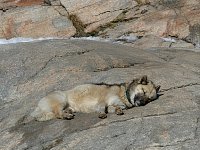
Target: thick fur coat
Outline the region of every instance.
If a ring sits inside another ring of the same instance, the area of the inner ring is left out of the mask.
[[[98,112],[99,114],[99,118],[107,118],[106,112],[107,114],[108,107],[112,107],[118,115],[122,115],[125,108],[130,108],[134,106],[139,106],[144,105],[149,102],[157,98],[157,93],[159,89],[159,85],[157,88],[152,81],[147,80],[147,76],[143,76],[142,78],[133,80],[131,83],[116,84],[110,85],[102,83],[100,84],[84,84],[67,91],[56,91],[48,95],[40,100],[35,110],[31,115],[37,119],[35,120],[42,121],[49,120],[55,118],[68,119],[72,119],[74,116],[74,112],[85,112],[83,113]]]

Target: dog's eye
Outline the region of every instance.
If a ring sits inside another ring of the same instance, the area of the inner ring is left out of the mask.
[[[142,90],[145,96],[146,93],[143,88]]]

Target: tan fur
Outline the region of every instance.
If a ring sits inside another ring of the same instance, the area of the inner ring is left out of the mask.
[[[68,98],[68,102],[70,106],[74,111],[79,112],[87,112],[85,113],[93,112],[97,112],[99,111],[106,106],[113,105],[116,103],[116,105],[123,105],[127,104],[130,106],[132,106],[129,101],[125,98],[125,91],[124,87],[120,86],[114,86],[108,87],[105,85],[99,85],[87,84],[85,85],[81,85],[71,90],[67,91]],[[119,99],[119,103],[117,100],[115,101],[113,100],[112,102],[112,97],[120,98]]]
[[[73,112],[83,112],[85,113],[96,112],[100,113],[99,118],[106,118],[106,108],[112,106],[115,110],[116,114],[120,115],[123,114],[122,109],[129,108],[133,106],[134,102],[134,96],[139,93],[145,95],[147,92],[147,98],[151,94],[154,89],[155,92],[155,87],[153,83],[147,82],[147,77],[145,76],[139,80],[134,81],[130,84],[112,85],[101,84],[103,85],[87,84],[81,85],[67,91],[56,91],[48,95],[40,100],[36,109],[31,115],[37,119],[38,121],[42,121],[49,120],[54,118],[58,118],[63,119],[63,118],[72,119],[74,115],[73,116]],[[126,91],[129,91],[131,100],[128,100]],[[156,95],[154,91],[152,96]]]

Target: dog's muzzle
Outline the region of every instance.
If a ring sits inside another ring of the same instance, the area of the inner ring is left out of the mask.
[[[143,106],[147,103],[145,103],[147,98],[143,95],[139,94],[137,94],[136,96],[135,94],[134,100],[134,104],[137,108],[139,106]]]

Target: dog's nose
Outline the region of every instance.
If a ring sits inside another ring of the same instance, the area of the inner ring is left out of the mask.
[[[134,102],[135,106],[141,106],[145,105],[145,99],[144,101],[145,97],[139,94],[134,97]]]
[[[143,100],[137,100],[139,101],[135,101],[135,106],[144,106],[145,104]]]
[[[139,101],[135,101],[135,103],[134,103],[136,107],[140,106],[140,102]]]

